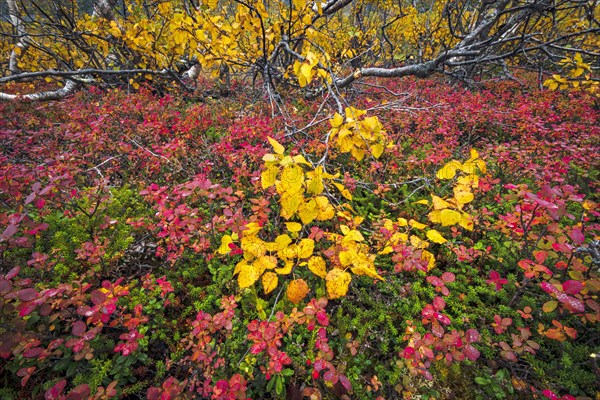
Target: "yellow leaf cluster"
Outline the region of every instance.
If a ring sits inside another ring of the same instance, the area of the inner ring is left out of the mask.
[[[360,161],[369,153],[375,158],[379,158],[382,154],[385,148],[386,137],[382,125],[376,116],[362,118],[366,113],[366,111],[353,108],[348,106],[345,110],[345,117],[336,112],[330,120],[331,129],[329,133],[330,137],[335,140],[335,144],[338,150],[342,153],[350,153],[356,160]]]
[[[302,155],[290,156],[284,154],[285,150],[283,146],[274,139],[269,137],[269,141],[275,154],[267,154],[262,158],[265,163],[263,172],[261,174],[261,185],[264,190],[274,185],[277,192],[280,196],[281,214],[287,221],[296,216],[306,225],[315,220],[322,221],[331,219],[335,212],[327,197],[321,195],[325,189],[325,184],[338,176],[327,173],[320,165],[313,169],[305,172],[305,167],[313,167]],[[334,182],[335,186],[347,197],[351,196],[343,186]]]

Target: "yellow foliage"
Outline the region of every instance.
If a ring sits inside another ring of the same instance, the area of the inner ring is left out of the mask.
[[[426,235],[428,239],[435,243],[442,244],[448,241],[436,230],[431,229],[427,231]]]
[[[309,259],[307,264],[310,271],[316,275],[322,278],[325,278],[327,274],[326,269],[326,263],[324,259],[322,257],[318,256],[314,256]]]
[[[342,297],[346,295],[348,290],[349,285],[352,279],[350,274],[342,270],[338,269],[331,269],[326,276],[326,286],[329,298],[334,299]]]
[[[267,294],[274,290],[277,287],[278,283],[278,276],[276,273],[270,272],[266,272],[262,277],[262,282],[264,293]]]

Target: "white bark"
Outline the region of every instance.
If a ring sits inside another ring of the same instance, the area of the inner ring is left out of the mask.
[[[17,95],[5,93],[0,92],[0,101],[41,101],[58,100],[62,99],[75,92],[79,86],[75,81],[67,80],[64,87],[53,91],[49,91],[30,94],[21,95]]]

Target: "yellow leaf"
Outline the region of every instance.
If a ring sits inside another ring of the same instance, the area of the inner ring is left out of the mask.
[[[383,144],[378,143],[371,146],[371,152],[374,158],[375,157],[377,159],[380,157],[384,150],[384,148]]]
[[[244,266],[248,265],[245,259],[242,260],[236,264],[236,266],[233,272],[233,274],[234,276],[238,274]]]
[[[318,207],[318,214],[316,220],[323,221],[331,219],[335,216],[335,210],[326,197],[321,196],[314,197]]]
[[[393,248],[391,246],[387,246],[377,253],[378,254],[383,255],[388,254],[393,252]]]
[[[275,257],[271,256],[260,256],[253,263],[258,272],[262,274],[265,270],[270,269],[274,269],[277,265],[277,260]]]
[[[284,235],[280,235],[275,239],[275,243],[277,243],[278,249],[279,250],[281,250],[288,246],[291,242],[292,244],[292,239],[286,234],[282,234]]]
[[[261,185],[263,189],[269,188],[270,187],[274,184],[275,184],[278,172],[278,167],[275,165],[270,165],[266,167],[266,168],[261,174]]]
[[[256,237],[246,237],[242,238],[241,243],[241,247],[244,252],[244,258],[248,259],[262,257],[266,252],[266,246],[264,242],[260,239]]]
[[[404,218],[400,218],[402,217],[398,218],[396,223],[401,227],[405,227],[408,226],[408,221]]]
[[[337,128],[342,125],[344,121],[344,117],[338,113],[335,113],[333,118],[329,120],[332,127],[333,128]]]
[[[285,167],[286,166],[293,163],[294,162],[292,157],[288,155],[286,156],[284,156],[279,163],[280,165]]]
[[[357,161],[361,161],[365,156],[366,154],[365,150],[357,147],[353,147],[350,151],[352,155]],[[363,144],[362,141],[361,144]]]
[[[390,239],[390,242],[395,245],[401,242],[405,243],[406,242],[408,241],[408,234],[399,232],[395,232]]]
[[[278,142],[274,139],[270,137],[267,137],[267,138],[269,142],[272,146],[276,154],[283,154],[285,150],[283,146]]]
[[[426,234],[427,238],[433,242],[438,244],[442,244],[446,242],[447,240],[436,230],[428,230]]]
[[[307,83],[311,83],[310,82],[312,78],[312,67],[311,65],[307,63],[303,63],[300,68],[300,75],[305,79]]]
[[[294,264],[294,263],[290,261],[289,261],[285,263],[284,267],[280,268],[276,268],[275,271],[277,274],[284,275],[290,274],[293,268]]]
[[[350,232],[350,228],[346,225],[342,224],[341,226],[340,224],[340,229],[342,233],[343,234],[345,235],[349,233]],[[352,219],[348,216],[347,220],[348,218],[349,220]],[[339,214],[342,212],[338,213]]]
[[[463,186],[464,187],[468,188],[472,187],[474,188],[478,187],[478,185],[479,179],[477,175],[473,174],[472,175],[468,175],[459,177],[457,180],[457,187]],[[483,172],[482,168],[479,169]],[[485,164],[483,164],[483,165],[485,169]]]
[[[417,236],[415,235],[411,235],[409,239],[412,246],[418,249],[424,249],[428,247],[429,247],[429,242],[422,240]]]
[[[461,169],[462,165],[459,161],[455,160],[452,160],[446,164],[437,172],[436,177],[439,179],[453,179],[456,174],[457,169]]]
[[[410,226],[416,229],[422,230],[422,229],[426,228],[427,225],[421,223],[413,219],[412,218],[409,222]]]
[[[302,229],[302,225],[300,223],[294,222],[286,222],[286,227],[288,231],[293,232],[298,232]]]
[[[247,264],[241,266],[238,276],[238,283],[241,289],[247,288],[251,286],[260,278],[260,274],[256,268],[252,265]]]
[[[314,220],[318,215],[318,210],[317,203],[313,198],[307,202],[303,203],[300,207],[298,211],[298,215],[304,225],[308,224]]]
[[[218,0],[203,0],[203,4],[204,4],[210,9],[215,9],[218,3]]]
[[[355,120],[366,113],[366,111],[364,110],[357,109],[353,107],[346,107],[345,110],[346,117],[350,120],[350,119]]]
[[[474,199],[474,194],[468,191],[464,191],[458,190],[460,188],[454,188],[454,196],[457,202],[462,205],[466,204],[470,202]]]
[[[305,159],[303,155],[297,155],[292,158],[295,163],[298,164],[303,164],[311,166],[311,164]]]
[[[423,260],[427,260],[428,262],[428,271],[434,268],[435,263],[435,259],[434,255],[426,250],[422,250],[421,259]]]
[[[465,213],[462,213],[460,217],[459,225],[465,229],[471,231],[473,230],[474,224],[471,216]]]
[[[326,263],[324,259],[322,257],[318,256],[312,256],[308,261],[308,269],[316,275],[322,278],[325,278],[327,274],[326,269]]]
[[[344,238],[343,243],[349,243],[347,242],[352,241],[359,242],[364,240],[364,239],[363,235],[357,230],[351,230],[346,233]]]
[[[439,210],[447,208],[451,205],[450,204],[441,198],[437,196],[431,194],[432,202],[434,210]],[[436,221],[431,221],[434,222]]]
[[[298,257],[301,258],[306,258],[310,257],[313,253],[314,249],[314,245],[315,243],[313,239],[302,239],[298,245]]]
[[[218,250],[216,251],[220,254],[227,254],[232,250],[229,246],[229,244],[233,243],[233,238],[229,235],[224,235],[221,240],[221,244]]]
[[[412,203],[415,204],[420,204],[427,205],[429,204],[428,200],[424,199],[421,199],[423,200],[419,200]]]
[[[329,298],[334,299],[342,297],[346,295],[348,290],[349,285],[352,279],[350,274],[346,272],[339,269],[332,269],[326,276],[326,286]]]
[[[268,162],[272,162],[276,161],[276,159],[275,155],[271,154],[265,154],[262,159],[263,161]]]
[[[470,159],[468,160],[474,160],[480,157],[476,149],[470,149]]]
[[[448,226],[457,224],[461,219],[461,214],[457,211],[445,209],[440,211],[440,221],[443,227],[444,226]]]
[[[375,116],[371,116],[373,117],[369,117],[365,118],[362,122],[362,125],[366,128],[371,131],[377,132],[379,131],[381,126],[377,117]]]
[[[307,172],[306,176],[310,179],[307,182],[307,192],[311,194],[320,194],[324,191],[323,178],[323,166],[317,166],[314,171]]]
[[[261,230],[261,226],[256,222],[246,223],[245,228],[246,228],[243,232],[243,236],[246,237],[254,235],[260,231]]]
[[[300,193],[290,193],[286,192],[281,196],[282,216],[287,219],[290,219],[299,208],[302,203],[304,199],[303,195]]]
[[[370,265],[366,263],[361,263],[360,265],[351,268],[352,272],[357,275],[365,275],[378,280],[385,281],[385,279],[380,276],[376,271],[373,265]]]
[[[281,177],[281,186],[285,192],[295,193],[301,191],[304,180],[304,174],[302,168],[295,164],[291,164],[284,167]]]
[[[345,198],[351,201],[352,199],[352,195],[343,185],[336,182],[333,182],[336,187]]]
[[[270,272],[266,272],[262,277],[262,282],[264,293],[267,294],[274,290],[277,287],[278,283],[278,277],[276,273]]]
[[[344,251],[340,251],[338,256],[341,264],[342,266],[346,267],[352,264],[354,260],[354,258],[356,254],[354,250],[346,250]]]
[[[297,304],[304,299],[307,294],[309,290],[307,283],[302,279],[297,279],[290,282],[288,286],[286,294],[288,298],[292,303]]]

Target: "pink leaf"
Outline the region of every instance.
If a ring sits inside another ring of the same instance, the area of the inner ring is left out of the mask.
[[[73,324],[72,331],[72,335],[77,336],[79,337],[83,335],[87,328],[86,324],[82,321],[77,321]]]
[[[477,330],[473,329],[468,329],[465,336],[468,343],[473,343],[479,341],[479,333]]]
[[[580,293],[580,292],[583,288],[583,284],[579,281],[573,280],[568,280],[562,284],[563,292],[569,294],[574,295]]]
[[[18,229],[17,225],[13,224],[10,224],[4,231],[1,236],[5,239],[7,239],[14,235],[17,231]]]
[[[75,400],[88,399],[90,394],[90,389],[88,384],[81,384],[70,391],[65,400]]]
[[[347,377],[346,377],[343,375],[339,375],[339,381],[342,385],[347,391],[350,391],[352,388],[351,384]]]
[[[5,278],[9,280],[15,277],[20,271],[20,267],[18,266],[13,268],[6,274]]]
[[[434,298],[433,303],[434,308],[438,311],[440,311],[444,309],[446,305],[446,304],[443,298],[438,296]]]
[[[582,232],[579,228],[575,228],[570,231],[569,235],[570,237],[576,245],[581,245],[585,240],[584,236]]]
[[[60,395],[64,389],[67,383],[68,382],[64,379],[63,379],[56,384],[45,392],[45,399],[47,400],[51,400],[58,399]]]
[[[454,282],[455,280],[455,274],[451,272],[444,272],[441,277],[443,281],[447,283]]]
[[[464,346],[463,352],[466,357],[471,361],[474,361],[478,359],[480,355],[480,352],[476,348],[469,344],[468,344]]]
[[[19,290],[18,295],[19,300],[23,301],[24,302],[30,301],[36,298],[38,294],[38,293],[35,289],[31,288],[29,288],[25,289]]]
[[[543,389],[542,394],[547,398],[553,400],[559,400],[558,396],[552,391],[548,389],[544,390]]]

